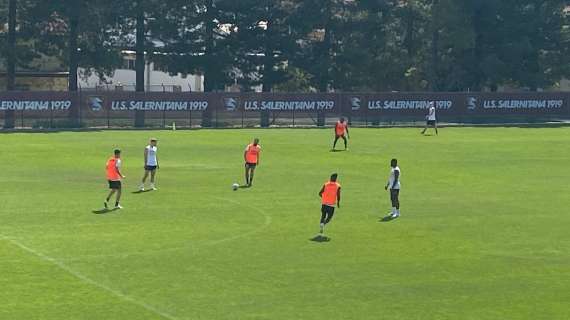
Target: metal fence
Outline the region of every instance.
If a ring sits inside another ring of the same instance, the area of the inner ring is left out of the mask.
[[[291,127],[322,126],[332,125],[339,117],[346,117],[353,125],[362,126],[423,122],[428,108],[431,103],[437,108],[438,121],[462,123],[483,123],[538,122],[570,119],[570,93],[373,93],[307,94],[239,93],[138,92],[94,91],[74,92],[0,92],[0,126],[7,127],[44,129],[51,128],[114,128],[127,127],[168,128],[174,125],[179,128],[212,127],[217,128],[269,126]]]

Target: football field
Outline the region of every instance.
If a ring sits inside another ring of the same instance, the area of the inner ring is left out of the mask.
[[[570,319],[570,128],[443,128],[438,136],[421,136],[418,129],[351,129],[349,152],[331,152],[332,129],[278,129],[171,131],[121,131],[1,134],[0,245],[0,319],[90,319],[121,320],[162,319],[404,319]],[[104,165],[116,146],[122,150],[124,180],[123,209],[96,215],[108,191]],[[310,241],[319,231],[320,203],[317,193],[332,172],[338,172],[343,200],[326,232],[330,242]],[[158,191],[135,193],[143,172],[143,151],[150,137],[158,137]],[[387,222],[381,221],[390,211],[389,194],[384,190],[391,158],[398,158],[402,173],[401,218]],[[243,149],[254,137],[259,137],[263,150],[252,188],[232,191],[233,182],[243,183]]]

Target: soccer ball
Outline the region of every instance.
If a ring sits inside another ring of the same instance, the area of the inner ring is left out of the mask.
[[[234,191],[238,190],[239,186],[239,184],[238,183],[234,183],[232,186],[232,188]]]

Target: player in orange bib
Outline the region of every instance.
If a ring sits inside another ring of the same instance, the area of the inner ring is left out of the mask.
[[[122,191],[122,187],[121,180],[125,178],[120,171],[120,168],[122,164],[121,157],[121,151],[118,149],[114,149],[114,156],[109,159],[106,164],[106,176],[111,190],[106,199],[104,203],[105,209],[108,209],[108,203],[115,192],[116,195],[115,209],[122,209],[122,206],[120,204],[120,200]]]
[[[345,150],[348,150],[347,145],[349,137],[348,124],[343,116],[337,122],[335,126],[335,137],[332,150],[334,151],[336,147],[337,142],[341,137],[344,141]]]
[[[330,181],[326,182],[322,187],[319,193],[319,197],[321,197],[321,204],[322,202],[321,213],[322,213],[320,223],[320,235],[324,234],[324,229],[326,224],[330,222],[334,214],[335,206],[340,208],[341,194],[341,185],[337,182],[338,174],[334,173],[330,176]]]
[[[244,152],[245,168],[245,172],[246,186],[251,187],[256,167],[260,164],[260,157],[261,147],[259,144],[259,139],[255,138],[253,142],[247,146]]]

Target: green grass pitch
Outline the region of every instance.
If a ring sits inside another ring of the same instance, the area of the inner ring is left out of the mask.
[[[0,207],[0,319],[103,319],[107,320],[154,319],[428,319],[570,319],[570,128],[450,128],[441,130],[440,136],[421,136],[418,129],[351,129],[350,152],[329,152],[333,130],[286,130],[124,131],[2,134]],[[100,215],[91,212],[101,208],[107,189],[103,168],[114,147],[122,148],[125,174],[123,210]],[[309,241],[318,232],[320,213],[318,190],[332,172],[338,172],[344,200],[327,231],[330,242]],[[158,191],[134,195],[142,173],[143,149],[151,135],[159,138]],[[388,193],[383,190],[392,156],[399,159],[402,172],[401,218],[391,222],[379,222],[390,210]],[[253,188],[232,191],[232,182],[243,182],[243,149],[254,136],[260,137],[263,150]]]

